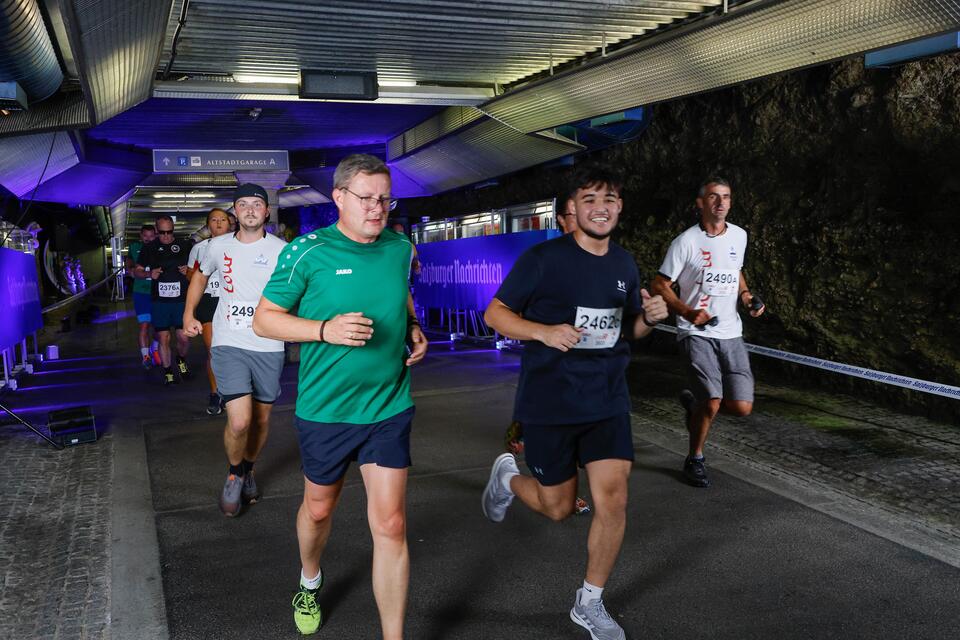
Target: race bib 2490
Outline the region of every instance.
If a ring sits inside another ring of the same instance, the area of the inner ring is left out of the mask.
[[[737,293],[739,280],[739,272],[735,270],[728,270],[708,268],[704,270],[703,275],[702,290],[704,294],[715,297],[731,296]]]
[[[238,330],[251,329],[255,310],[257,305],[256,301],[251,302],[236,302],[229,304],[227,312],[227,319],[228,327],[233,330]]]

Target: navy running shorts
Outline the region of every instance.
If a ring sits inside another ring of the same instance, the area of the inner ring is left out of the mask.
[[[351,462],[356,460],[359,465],[373,463],[382,467],[402,469],[411,466],[410,447],[410,435],[415,407],[411,407],[395,415],[373,424],[323,423],[295,418],[295,424],[297,428],[304,476],[313,483],[320,485],[332,485],[344,476]]]
[[[152,304],[152,324],[157,331],[166,331],[172,329],[181,329],[185,304],[184,302],[163,302],[154,300]]]
[[[522,424],[526,465],[541,485],[550,486],[561,484],[576,475],[578,465],[582,467],[591,462],[608,459],[634,460],[631,424],[629,412],[589,423],[562,425],[541,425],[526,423]]]
[[[150,293],[134,292],[133,295],[134,309],[139,323],[151,323],[152,319],[152,297]]]

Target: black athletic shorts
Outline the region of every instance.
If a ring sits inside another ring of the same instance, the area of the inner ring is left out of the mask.
[[[194,317],[203,324],[212,322],[218,305],[219,298],[211,296],[205,293],[202,297],[195,310]]]
[[[525,461],[533,476],[544,486],[559,485],[576,475],[578,465],[582,467],[591,462],[607,459],[634,460],[630,415],[625,413],[594,422],[564,425],[542,425],[526,423],[522,424],[523,432]]]

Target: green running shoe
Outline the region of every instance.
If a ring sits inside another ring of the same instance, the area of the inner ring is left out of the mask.
[[[322,625],[322,613],[319,606],[316,601],[316,597],[319,589],[311,590],[301,585],[298,592],[294,597],[292,603],[294,610],[294,620],[298,630],[303,635],[308,635],[316,633]]]

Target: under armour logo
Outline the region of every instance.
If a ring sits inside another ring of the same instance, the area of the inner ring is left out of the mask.
[[[617,289],[622,292],[626,292],[626,284],[624,281],[618,280],[617,283]]]

